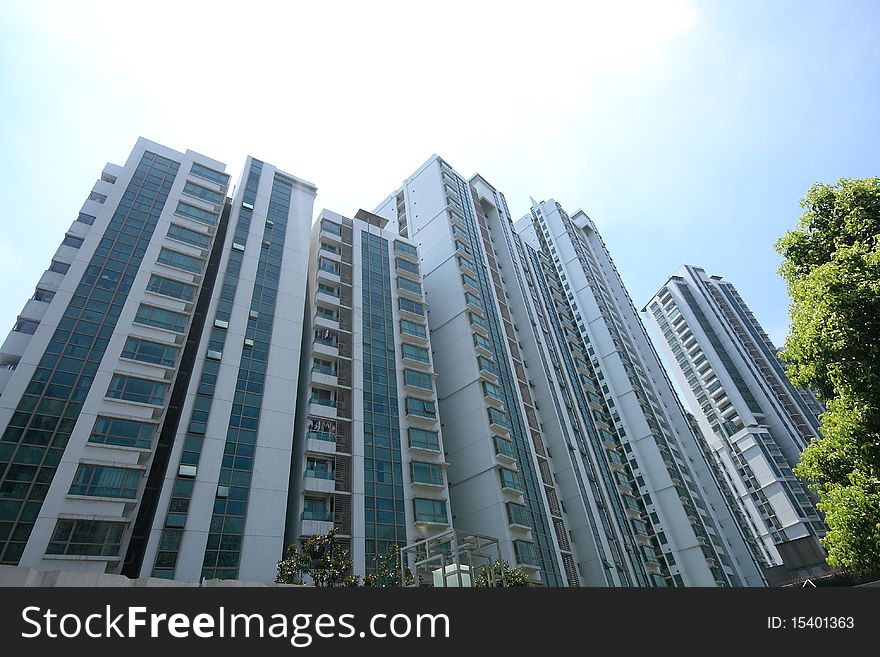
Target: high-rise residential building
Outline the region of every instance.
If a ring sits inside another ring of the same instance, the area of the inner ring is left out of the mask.
[[[362,210],[351,219],[323,209],[312,229],[306,329],[300,381],[294,464],[291,472],[287,543],[335,530],[342,546],[350,551],[355,573],[361,576],[375,571],[376,557],[387,555],[393,546],[401,547],[449,530],[450,520],[443,440],[439,419],[419,253],[412,241],[385,229],[387,220]]]
[[[108,163],[0,351],[5,368],[0,383],[0,562],[49,570],[58,568],[193,580],[216,577],[271,581],[282,550],[304,311],[308,234],[316,187],[249,157],[233,201],[227,198],[229,179],[224,164],[190,151],[183,154],[141,138],[123,167]]]
[[[707,441],[711,456],[738,501],[747,529],[760,545],[764,558],[777,570],[795,575],[822,571],[824,553],[818,542],[826,529],[807,490],[791,472],[811,437],[820,435],[818,417],[823,408],[811,391],[794,387],[786,375],[773,344],[732,284],[691,265],[680,268],[643,309],[669,366]]]
[[[657,539],[659,559],[677,585],[764,586],[763,565],[749,539],[740,530],[734,514],[700,447],[701,436],[694,432],[656,354],[607,249],[592,220],[581,210],[570,217],[559,204],[552,200],[533,204],[531,215],[517,223],[522,235],[541,245],[547,278],[554,269],[557,283],[571,313],[573,326],[568,328],[580,335],[582,352],[577,356],[588,361],[590,373],[581,375],[583,385],[593,384],[591,392],[607,404],[597,419],[609,425],[608,433],[615,436],[627,463],[635,494],[646,512],[644,520]]]
[[[553,586],[764,585],[760,562],[732,514],[610,259],[591,221],[581,212],[572,221],[555,202],[536,204],[532,214],[513,225],[504,196],[479,175],[467,180],[434,155],[375,210],[390,221],[389,227],[415,242],[421,256],[441,420],[447,455],[450,498],[455,528],[497,537],[505,559],[530,571],[534,580]]]

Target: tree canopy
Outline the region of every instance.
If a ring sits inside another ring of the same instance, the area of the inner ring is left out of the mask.
[[[880,571],[880,178],[858,180],[840,179],[836,185],[814,184],[800,204],[804,210],[796,230],[788,231],[775,245],[783,260],[780,272],[786,281],[791,299],[791,332],[780,355],[787,364],[788,373],[794,384],[814,388],[828,409],[821,419],[821,437],[814,438],[803,454],[796,471],[818,495],[830,533],[822,540],[832,566],[861,573]]]
[[[347,551],[342,547],[333,530],[327,534],[311,536],[305,540],[301,548],[294,544],[288,546],[286,557],[277,563],[276,583],[299,584],[310,581],[315,587],[349,587],[358,586],[360,577],[352,574],[352,562]],[[309,580],[303,580],[305,575]]]

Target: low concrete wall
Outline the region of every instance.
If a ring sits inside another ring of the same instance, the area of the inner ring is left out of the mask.
[[[300,585],[276,584],[238,580],[224,580],[218,579],[206,580],[202,583],[149,577],[132,579],[122,575],[55,570],[51,571],[41,571],[18,566],[0,565],[0,587],[201,587],[287,587]]]

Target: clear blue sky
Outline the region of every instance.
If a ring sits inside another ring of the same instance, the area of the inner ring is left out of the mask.
[[[375,205],[434,151],[466,175],[478,171],[505,193],[514,215],[527,213],[529,197],[557,199],[572,213],[580,207],[595,220],[639,308],[681,263],[696,264],[733,282],[776,342],[787,334],[787,298],[772,243],[799,218],[798,201],[812,182],[880,175],[880,2],[690,2],[574,3],[540,2],[363,3],[153,2],[148,4],[28,1],[0,6],[0,192],[5,203],[0,219],[0,334],[10,328],[106,161],[122,163],[139,134],[180,150],[190,148],[225,162],[236,178],[248,153],[319,185],[318,205],[346,214]]]

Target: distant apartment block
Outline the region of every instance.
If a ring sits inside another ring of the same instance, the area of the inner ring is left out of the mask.
[[[812,392],[792,386],[777,355],[776,349],[732,284],[691,265],[678,270],[643,309],[649,324],[709,446],[712,460],[735,496],[745,521],[745,529],[757,540],[764,558],[779,578],[815,573],[827,568],[818,538],[824,535],[825,527],[808,492],[792,471],[811,437],[819,435],[818,415],[824,410]]]

